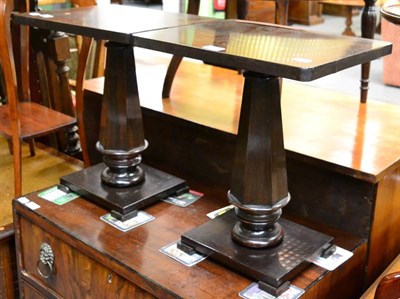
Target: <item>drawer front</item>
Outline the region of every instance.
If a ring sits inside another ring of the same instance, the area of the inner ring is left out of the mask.
[[[21,298],[28,299],[46,299],[46,296],[42,294],[37,290],[27,283],[23,281],[22,281],[20,285],[20,290]]]
[[[44,289],[49,288],[61,297],[68,298],[137,298],[152,297],[152,296],[115,273],[44,230],[24,218],[20,218],[21,255],[22,271],[25,271],[27,276],[40,283]],[[41,252],[41,246],[47,244],[45,250]],[[40,261],[40,255],[42,255],[42,261]]]

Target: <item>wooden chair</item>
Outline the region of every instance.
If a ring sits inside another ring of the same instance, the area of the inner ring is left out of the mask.
[[[374,299],[399,299],[400,297],[400,272],[393,272],[395,273],[388,274],[382,278],[382,279],[379,283],[375,293]]]
[[[21,28],[20,35],[12,40],[18,42],[18,45],[14,44],[15,48],[19,49],[20,57],[21,74],[18,78],[24,78],[25,81],[18,82],[23,88],[24,92],[18,92],[16,65],[15,65],[10,26],[11,5],[12,1],[4,0],[0,0],[0,62],[2,69],[6,94],[7,104],[0,107],[0,134],[4,136],[12,142],[12,147],[14,170],[14,192],[16,197],[20,196],[22,191],[21,158],[21,140],[29,140],[74,126],[77,123],[75,117],[69,116],[31,101],[29,98],[28,67],[27,69],[29,56],[26,48],[29,44],[29,37],[28,28]]]
[[[82,158],[84,162],[85,167],[92,165],[88,149],[84,117],[84,100],[83,96],[84,88],[84,82],[86,78],[87,65],[91,49],[95,41],[96,42],[96,48],[93,67],[91,77],[99,77],[104,76],[104,72],[106,51],[104,44],[105,44],[105,40],[98,40],[96,41],[90,37],[81,36],[77,37],[78,51],[78,61],[76,75],[76,80],[74,88],[75,92],[75,102],[78,124],[78,130],[80,138],[82,154]],[[71,0],[71,4],[75,7],[81,7],[98,5],[96,0]],[[111,1],[113,2],[121,4],[121,1]]]

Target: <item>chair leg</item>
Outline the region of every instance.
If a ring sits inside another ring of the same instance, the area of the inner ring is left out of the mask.
[[[22,183],[21,158],[22,154],[21,145],[21,139],[17,136],[13,136],[12,141],[13,154],[14,174],[14,189],[15,197],[18,197],[22,195]]]
[[[26,142],[29,144],[30,156],[35,156],[35,144],[34,139],[30,139]],[[9,139],[7,139],[7,141],[9,149],[10,155],[13,155],[13,150],[12,141]]]
[[[7,142],[9,150],[10,155],[13,155],[13,151],[12,140],[8,139],[7,138]]]
[[[30,139],[27,141],[29,145],[30,155],[31,156],[33,156],[31,157],[35,156],[35,143],[34,139]]]

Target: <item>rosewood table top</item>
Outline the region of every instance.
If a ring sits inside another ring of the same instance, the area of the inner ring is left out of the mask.
[[[44,11],[37,14],[16,14],[13,18],[15,23],[46,29],[57,30],[111,41],[131,44],[137,46],[221,64],[224,66],[269,74],[301,81],[310,81],[341,70],[376,59],[391,53],[391,46],[388,42],[318,33],[278,25],[232,20],[219,20],[187,14],[174,13],[135,7],[116,5],[86,7],[48,12]]]
[[[370,61],[390,53],[391,47],[389,43],[380,41],[319,33],[283,26],[235,20],[224,20],[186,26],[151,31],[135,34],[135,46],[157,50],[192,58],[205,60],[219,65],[263,73],[276,76],[302,81],[310,81],[347,68]]]
[[[133,38],[132,34],[145,31],[186,25],[201,22],[212,21],[216,19],[187,14],[176,13],[123,5],[108,5],[104,6],[94,6],[73,8],[48,11],[42,11],[34,13],[15,14],[13,17],[13,23],[44,29],[62,31],[68,33],[92,37],[98,39],[108,40],[116,42],[131,44],[133,43]]]

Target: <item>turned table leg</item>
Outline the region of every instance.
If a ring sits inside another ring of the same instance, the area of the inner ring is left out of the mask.
[[[143,123],[137,83],[133,46],[114,42],[107,42],[107,59],[105,75],[104,91],[101,114],[99,139],[96,145],[98,151],[102,154],[104,162],[87,168],[81,171],[62,177],[61,183],[77,193],[93,201],[110,210],[112,216],[120,220],[124,221],[136,216],[139,209],[169,196],[186,192],[188,188],[185,181],[156,169],[141,163],[141,153],[147,148],[148,144],[144,137]]]
[[[96,148],[103,154],[103,159],[107,167],[103,172],[101,178],[103,183],[113,186],[131,186],[139,183],[144,180],[144,173],[138,165],[141,161],[141,157],[140,153],[147,147],[147,143],[144,138],[141,110],[139,101],[133,50],[132,46],[118,43],[106,42],[107,52],[107,61],[105,77],[104,97],[102,107],[102,112],[99,141]]]
[[[368,38],[373,39],[375,31],[376,23],[376,11],[375,4],[376,0],[364,0],[365,4],[362,14],[361,24],[362,36],[364,38]],[[368,90],[370,70],[370,62],[362,64],[361,79],[361,94],[360,99],[361,103],[366,103],[368,94]]]
[[[254,72],[244,71],[245,80],[236,146],[236,154],[233,164],[231,188],[228,194],[229,203],[235,206],[234,211],[227,212],[182,235],[178,248],[190,254],[197,251],[233,268],[258,281],[259,288],[277,297],[289,288],[291,278],[307,266],[310,258],[322,253],[324,247],[329,247],[332,238],[280,217],[284,206],[291,200],[288,190],[285,153],[283,137],[281,109],[280,78]]]
[[[281,208],[289,202],[290,197],[288,193],[284,144],[283,139],[280,99],[280,87],[279,78],[250,72],[244,72],[245,81],[235,158],[233,168],[231,188],[228,194],[229,202],[236,206],[236,214],[239,220],[232,230],[233,240],[242,245],[250,247],[268,247],[277,245],[282,241],[283,232],[277,221],[282,213]]]

